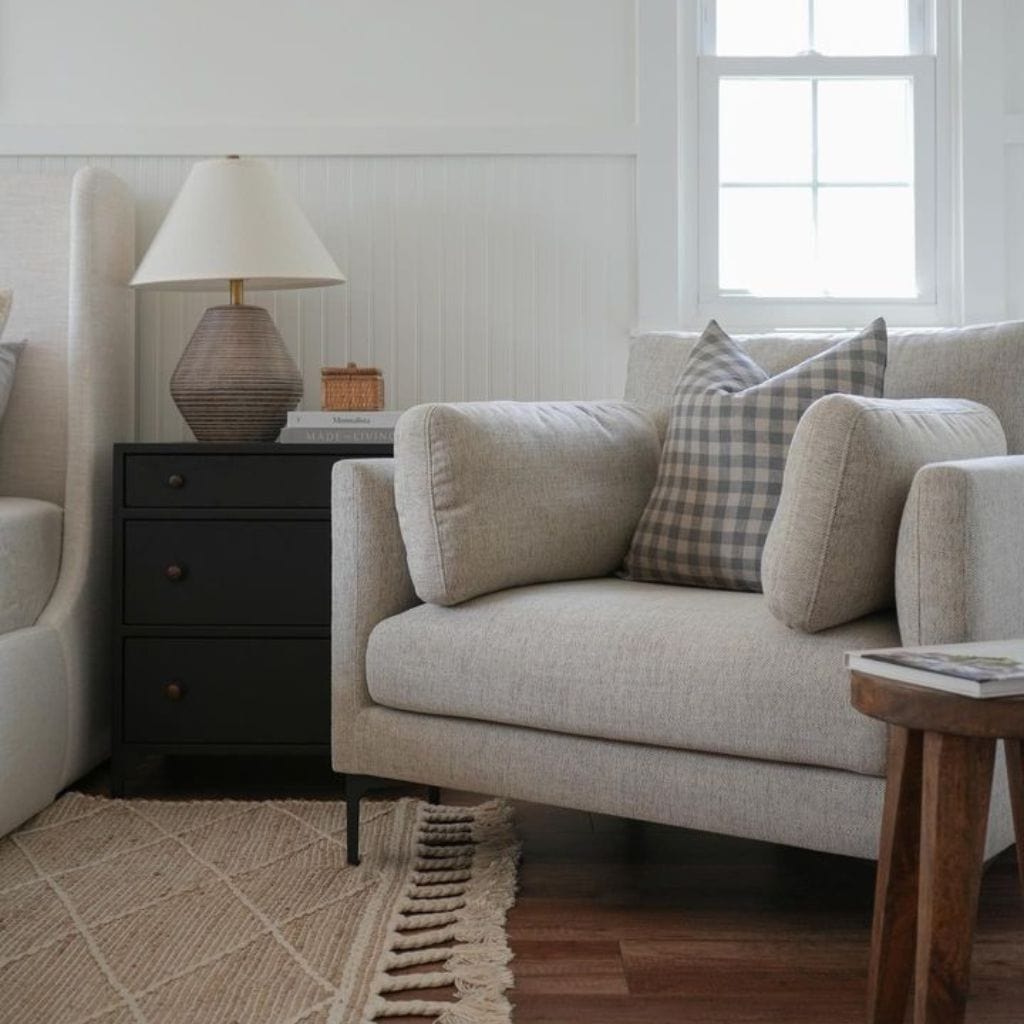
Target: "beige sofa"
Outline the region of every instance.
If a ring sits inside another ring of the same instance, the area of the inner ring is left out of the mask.
[[[0,177],[0,287],[13,289],[14,299],[4,338],[28,341],[17,367],[11,399],[0,429],[0,835],[46,806],[60,790],[109,754],[110,660],[110,505],[111,443],[131,438],[133,426],[134,360],[134,304],[127,284],[134,266],[134,201],[126,185],[107,171],[87,167],[74,175],[11,174]]]
[[[336,771],[351,774],[351,852],[356,848],[359,798],[368,775],[447,786],[869,858],[876,856],[884,786],[887,735],[883,726],[852,711],[843,654],[851,649],[1024,635],[1024,456],[1024,380],[1024,323],[941,331],[892,332],[886,383],[887,397],[962,397],[995,409],[1004,427],[1011,457],[945,465],[926,489],[928,504],[914,537],[920,556],[912,587],[898,578],[899,612],[882,612],[814,635],[793,631],[771,616],[763,595],[636,583],[610,577],[519,586],[446,607],[416,601],[395,505],[394,466],[389,460],[350,460],[334,467],[333,760]],[[672,391],[695,336],[661,334],[639,337],[631,349],[625,396],[664,423]],[[770,335],[743,340],[756,360],[774,374],[828,345],[828,337]],[[988,853],[1010,846],[1013,827],[1003,772],[994,795]]]

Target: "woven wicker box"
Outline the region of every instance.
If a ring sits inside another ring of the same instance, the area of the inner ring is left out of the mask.
[[[383,377],[379,369],[371,367],[360,367],[350,362],[344,367],[323,367],[321,371],[321,408],[326,411],[340,411],[355,410],[366,411],[383,409],[385,403]]]

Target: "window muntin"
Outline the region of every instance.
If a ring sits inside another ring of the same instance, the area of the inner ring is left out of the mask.
[[[936,303],[934,58],[919,53],[926,37],[924,0],[706,0],[701,82],[701,304],[708,308],[732,301],[800,301],[824,305],[875,300]]]
[[[715,45],[711,51],[723,56],[791,56],[809,53],[856,56],[904,55],[914,52],[917,5],[908,0],[717,0],[715,15]]]
[[[914,211],[913,82],[908,78],[722,78],[719,84],[719,280],[723,293],[767,296],[828,297],[867,295],[910,299],[917,296]],[[764,265],[750,254],[761,251]],[[789,266],[771,265],[785,257]],[[784,210],[792,220],[779,219]]]

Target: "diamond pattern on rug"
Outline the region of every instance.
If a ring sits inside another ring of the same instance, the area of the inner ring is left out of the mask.
[[[116,989],[105,976],[88,949],[86,941],[80,935],[70,934],[32,953],[0,964],[0,1020],[7,1024],[33,1024],[47,1022],[84,1021],[100,1011],[117,1008],[122,1002]]]
[[[0,893],[0,962],[34,949],[57,936],[73,933],[74,923],[65,906],[44,880],[27,884],[17,885]]]
[[[340,984],[349,960],[349,953],[356,940],[356,934],[373,893],[368,889],[347,899],[313,911],[282,925],[281,933],[320,975],[336,985]]]
[[[321,839],[313,845],[300,850],[290,856],[287,876],[283,877],[277,861],[239,876],[236,881],[239,891],[249,898],[256,907],[275,923],[279,924],[341,899],[349,897],[360,890],[377,884],[377,873],[368,865],[366,872],[345,872],[345,850],[336,843]]]
[[[164,902],[156,914],[146,908],[93,929],[92,934],[97,947],[114,973],[131,990],[140,991],[163,983],[218,957],[227,950],[244,946],[268,930],[260,919],[238,900],[226,884],[218,881],[207,887],[179,894]]]
[[[29,882],[39,877],[28,858],[12,843],[0,843],[0,889],[8,889],[19,884]]]
[[[516,848],[508,808],[498,803],[463,809],[431,808],[410,799],[364,806],[364,864],[356,869],[346,864],[345,805],[336,802],[116,801],[70,793],[0,843],[0,1024],[364,1024],[389,1012],[382,998],[397,949],[432,945],[431,934],[416,935],[409,913],[425,911],[432,896],[421,879],[441,869],[428,850],[453,816],[476,823],[454,887],[475,894],[459,902],[472,944],[455,946],[445,978],[487,1004],[488,1020],[509,1020],[507,953],[503,921],[514,890]],[[422,1003],[426,1023],[451,1005]],[[438,949],[432,971],[453,951]]]
[[[141,997],[139,1003],[145,1019],[153,1024],[181,1024],[185,1021],[253,1021],[286,1022],[312,1004],[323,1000],[331,994],[331,988],[310,976],[297,962],[282,957],[280,944],[274,936],[268,935],[236,950],[215,961],[183,975]]]
[[[74,818],[65,824],[25,831],[19,834],[18,845],[22,852],[32,859],[40,871],[52,873],[75,867],[118,852],[158,841],[163,837],[160,831],[124,806],[111,802],[111,806],[103,808],[97,813]],[[67,828],[74,827],[75,843],[67,843]]]
[[[268,804],[253,806],[246,815],[212,822],[199,829],[189,831],[183,840],[194,855],[218,869],[231,873],[248,870],[276,860],[315,841],[319,837],[314,829]]]
[[[157,843],[138,848],[58,874],[58,882],[71,905],[87,925],[129,913],[178,893],[199,887],[216,879],[216,873],[199,862],[173,838],[169,837]]]

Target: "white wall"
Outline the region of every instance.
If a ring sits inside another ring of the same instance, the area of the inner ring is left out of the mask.
[[[232,0],[4,0],[0,18],[0,123],[28,126],[37,124],[142,126],[257,125],[629,125],[634,113],[633,3],[628,0],[294,0],[272,3]]]
[[[1005,0],[1004,43],[1006,138],[1006,192],[1005,223],[1007,258],[1006,271],[1007,315],[1014,318],[1024,318],[1024,4],[1019,0]]]
[[[297,0],[259,4],[243,0],[0,0],[0,169],[49,173],[91,162],[109,166],[131,184],[139,198],[140,256],[195,157],[233,152],[268,156],[276,163],[348,277],[348,285],[322,292],[265,296],[307,380],[306,406],[317,405],[319,366],[353,359],[382,366],[393,408],[436,399],[604,397],[621,393],[630,328],[700,326],[693,321],[696,218],[692,164],[685,142],[694,113],[696,63],[675,56],[696,53],[697,0]],[[1024,313],[1024,0],[939,0],[941,17],[964,27],[957,62],[965,123],[958,167],[964,196],[957,234],[960,315],[971,321]],[[167,378],[210,296],[145,294],[138,303],[139,437],[152,440],[189,436],[167,394]]]
[[[307,407],[317,407],[319,366],[352,360],[381,366],[393,408],[438,399],[604,397],[621,393],[629,330],[636,324],[636,13],[634,0],[320,0],[255,5],[249,0],[45,0],[0,0],[0,171],[61,172],[88,162],[109,167],[131,184],[139,199],[138,248],[140,256],[196,156],[236,152],[271,157],[349,279],[335,289],[263,295],[304,375]],[[205,305],[222,296],[144,293],[138,303],[138,423],[140,440],[190,437],[166,391],[169,376]]]

